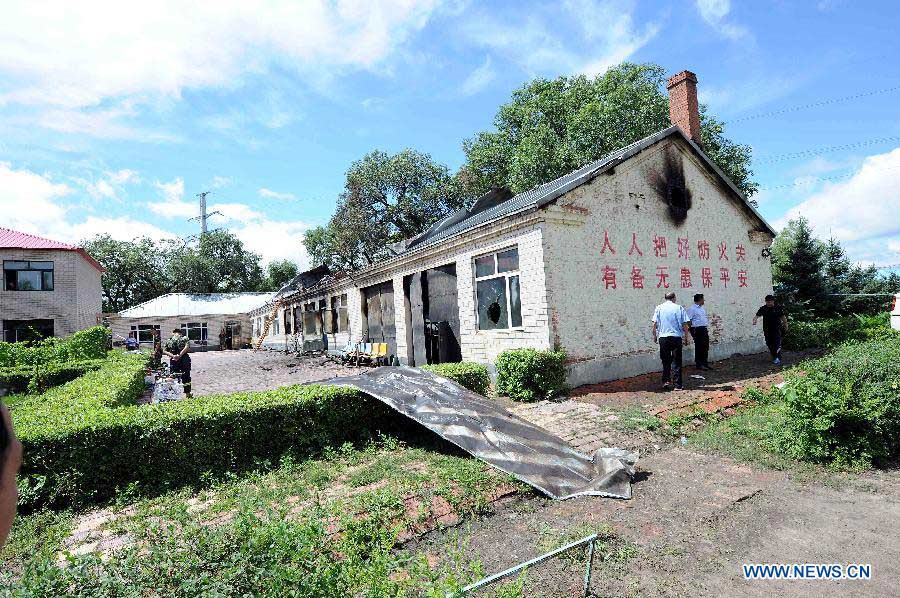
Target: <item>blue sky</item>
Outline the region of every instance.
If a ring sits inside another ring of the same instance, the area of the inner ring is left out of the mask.
[[[124,240],[139,235],[182,236],[196,232],[196,193],[209,189],[211,207],[224,213],[213,224],[230,228],[265,259],[288,258],[307,265],[301,242],[304,229],[328,221],[349,164],[371,150],[419,149],[455,169],[463,163],[462,140],[490,126],[497,107],[530,78],[583,73],[593,75],[622,60],[659,63],[672,73],[688,68],[698,74],[701,99],[726,123],[729,137],[753,146],[761,212],[776,226],[800,212],[811,219],[819,235],[841,238],[855,260],[882,265],[900,264],[900,78],[900,8],[896,3],[831,0],[730,2],[719,0],[633,2],[614,0],[576,0],[549,3],[406,0],[267,2],[246,0],[191,7],[181,3],[6,3],[0,26],[0,225],[72,242],[104,231]]]

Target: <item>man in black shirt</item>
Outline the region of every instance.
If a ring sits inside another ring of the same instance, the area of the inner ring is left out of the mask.
[[[775,298],[772,294],[765,297],[765,305],[759,308],[752,322],[753,326],[757,324],[758,318],[763,317],[763,328],[766,344],[769,349],[775,365],[781,365],[781,355],[782,335],[787,329],[787,319],[785,314],[783,308],[775,303]]]

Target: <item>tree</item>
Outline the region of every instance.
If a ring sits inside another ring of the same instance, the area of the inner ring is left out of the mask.
[[[827,302],[832,313],[843,313],[847,311],[847,294],[854,292],[850,283],[850,275],[853,267],[839,242],[833,238],[829,238],[822,247],[823,271],[823,278],[828,297]]]
[[[100,234],[89,240],[82,242],[81,246],[106,269],[101,278],[103,297],[102,311],[107,312],[117,312],[156,297],[169,291],[170,283],[167,273],[167,258],[162,248],[149,238],[145,237],[130,241],[116,241],[108,234]]]
[[[623,63],[594,78],[562,76],[551,80],[537,78],[515,91],[510,102],[500,107],[494,121],[495,130],[478,133],[463,143],[468,162],[463,168],[477,195],[492,188],[505,186],[516,192],[521,192],[577,169],[618,149],[670,126],[667,96],[664,91],[667,72],[659,65]],[[709,115],[705,106],[701,106],[701,137],[704,151],[749,198],[757,188],[750,169],[751,148],[731,141],[725,137],[723,123]]]
[[[233,234],[226,230],[218,230],[201,235],[196,245],[181,243],[174,247],[171,253],[168,269],[173,291],[199,293],[256,291],[263,287],[264,280],[259,255],[246,250],[240,240]]]
[[[371,152],[352,164],[346,175],[344,190],[338,200],[336,210],[327,226],[314,228],[305,235],[304,243],[314,263],[324,263],[336,269],[355,270],[391,256],[390,244],[412,237],[426,230],[431,224],[463,206],[466,195],[460,177],[452,177],[447,167],[436,163],[428,155],[407,148],[394,156],[378,150]]]
[[[830,312],[831,306],[828,300],[824,274],[823,243],[814,237],[808,221],[803,216],[790,221],[774,240],[771,258],[773,279],[776,295],[781,303],[796,317],[808,319],[812,317],[826,317],[834,314]]]
[[[264,285],[265,290],[276,291],[289,282],[298,274],[298,266],[293,262],[289,260],[277,260],[269,263],[267,267],[267,273]]]

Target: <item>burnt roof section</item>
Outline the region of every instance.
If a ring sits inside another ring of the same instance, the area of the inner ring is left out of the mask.
[[[331,274],[330,270],[327,265],[321,265],[309,270],[298,274],[275,293],[274,298],[280,298],[284,296],[300,292],[316,285],[323,279]]]
[[[506,216],[545,206],[569,191],[582,185],[653,145],[673,135],[679,135],[698,156],[734,193],[741,201],[752,217],[758,221],[762,228],[774,236],[776,232],[765,220],[735,185],[697,145],[683,134],[679,127],[674,125],[615,151],[570,173],[504,200],[497,201],[502,195],[500,190],[494,190],[478,199],[470,210],[461,210],[438,222],[423,234],[392,246],[397,255],[426,247],[444,239]]]

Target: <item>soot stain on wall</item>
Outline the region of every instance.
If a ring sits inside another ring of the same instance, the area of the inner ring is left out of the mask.
[[[686,220],[687,214],[692,204],[691,191],[687,188],[681,156],[669,148],[664,153],[662,169],[658,171],[654,170],[648,173],[648,178],[652,186],[656,191],[660,200],[667,204],[669,217],[676,225],[680,225]]]

